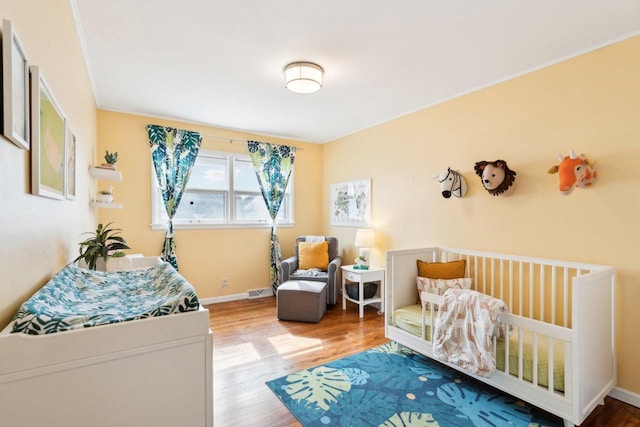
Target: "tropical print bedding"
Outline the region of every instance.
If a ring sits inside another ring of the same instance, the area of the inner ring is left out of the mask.
[[[198,310],[199,302],[193,287],[169,263],[162,263],[147,269],[130,271],[104,272],[82,269],[75,266],[67,266],[60,271],[34,295],[21,306],[13,319],[11,332],[38,335],[146,318]]]

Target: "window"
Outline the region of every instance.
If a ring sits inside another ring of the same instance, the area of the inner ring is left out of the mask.
[[[248,155],[216,152],[207,150],[200,150],[192,171],[177,212],[174,217],[174,228],[254,227],[271,225],[271,220],[260,190],[252,163]],[[157,229],[166,228],[168,217],[165,210],[153,166],[151,173],[152,190],[152,228]],[[293,186],[293,172],[277,218],[277,225],[293,225],[293,211],[292,194],[290,190]]]

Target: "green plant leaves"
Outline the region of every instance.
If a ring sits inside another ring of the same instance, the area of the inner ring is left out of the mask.
[[[89,269],[95,270],[97,261],[101,257],[106,261],[110,252],[119,250],[130,249],[124,238],[118,235],[123,230],[115,228],[110,228],[112,222],[104,226],[101,222],[97,227],[95,232],[88,232],[82,234],[91,234],[91,237],[80,243],[79,256],[72,262],[76,262],[82,259],[85,261]]]

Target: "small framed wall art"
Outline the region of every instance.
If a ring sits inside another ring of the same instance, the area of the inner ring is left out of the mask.
[[[339,226],[368,227],[371,221],[371,179],[360,180],[333,184],[330,187],[330,225]]]
[[[68,200],[74,200],[76,197],[76,136],[67,124],[65,136],[66,140],[65,154],[66,152],[65,177],[66,175],[65,182],[66,182],[65,195]]]
[[[65,144],[66,119],[61,109],[55,100],[38,66],[30,66],[31,82],[31,137],[32,141],[31,150],[32,194],[61,200],[65,199],[66,182],[65,169],[66,159]]]
[[[10,20],[2,20],[2,77],[3,99],[3,132],[5,136],[19,147],[29,150],[30,146],[29,139],[30,126],[29,121],[29,71],[27,57]]]

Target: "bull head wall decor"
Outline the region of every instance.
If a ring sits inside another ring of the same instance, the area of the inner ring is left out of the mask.
[[[584,154],[577,156],[574,150],[570,150],[569,156],[558,155],[560,163],[551,167],[548,171],[549,174],[559,173],[559,189],[562,195],[569,195],[575,187],[585,188],[590,186],[596,182],[597,178],[597,174],[594,167],[595,163],[588,160]]]

